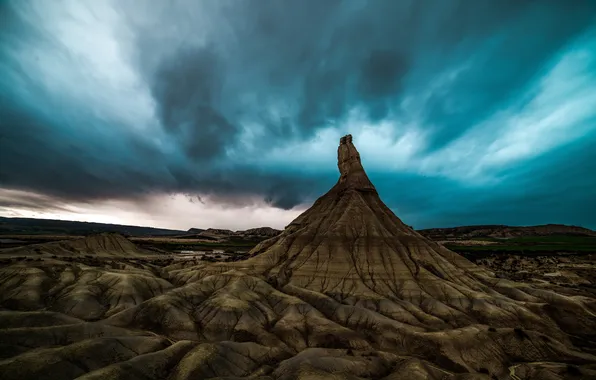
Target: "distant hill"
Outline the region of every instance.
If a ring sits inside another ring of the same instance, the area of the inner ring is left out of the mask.
[[[198,234],[206,230],[198,228],[197,228],[191,228],[186,231],[190,234]]]
[[[44,234],[51,235],[87,235],[108,232],[114,232],[129,236],[159,236],[178,235],[186,232],[184,231],[147,227],[86,222],[43,219],[25,218],[14,218],[0,217],[0,235],[40,235]]]
[[[247,237],[253,236],[258,237],[262,237],[266,238],[273,237],[278,235],[283,231],[268,227],[258,227],[260,228],[255,228],[249,229],[242,231],[236,231],[236,234],[239,235]]]
[[[27,218],[14,218],[0,217],[0,235],[88,235],[109,232],[114,232],[129,236],[141,237],[154,236],[169,236],[179,238],[202,238],[208,240],[251,239],[263,240],[273,237],[283,232],[269,227],[261,227],[236,231],[210,228],[206,229],[192,228],[186,231],[138,226],[73,221]],[[416,231],[426,237],[436,241],[453,240],[461,240],[479,238],[511,238],[537,236],[554,236],[559,235],[596,237],[596,231],[581,227],[556,224],[545,224],[547,225],[529,226],[483,225],[425,229]]]
[[[417,231],[429,239],[438,240],[470,239],[483,237],[496,238],[510,238],[536,236],[549,236],[562,235],[585,236],[596,236],[596,231],[581,227],[556,224],[545,224],[547,225],[529,226],[484,225],[470,226],[464,226],[448,228],[436,228],[420,230]]]
[[[209,228],[205,230],[196,228],[189,229],[187,234],[179,237],[182,238],[192,238],[214,240],[244,239],[261,240],[271,238],[281,233],[281,231],[270,227],[259,227],[250,229],[233,231],[228,229],[221,229]]]

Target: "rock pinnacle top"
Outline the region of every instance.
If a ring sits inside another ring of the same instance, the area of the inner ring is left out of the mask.
[[[352,135],[349,134],[344,136],[340,139],[340,144],[338,148],[338,166],[341,176],[336,186],[337,186],[344,190],[350,188],[365,191],[376,191],[366,174],[362,165],[360,155],[356,148],[352,142]]]

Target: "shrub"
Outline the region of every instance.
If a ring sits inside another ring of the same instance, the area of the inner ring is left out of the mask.
[[[491,327],[488,328],[488,331],[491,332],[495,332],[497,331],[496,328],[495,328],[491,326]]]

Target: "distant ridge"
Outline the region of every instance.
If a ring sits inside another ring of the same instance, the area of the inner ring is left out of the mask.
[[[20,235],[54,234],[61,235],[89,235],[110,232],[131,236],[156,236],[175,235],[185,233],[185,231],[149,227],[125,225],[111,224],[88,222],[27,218],[16,218],[0,217],[0,234],[9,235],[9,234]]]
[[[203,228],[191,228],[186,231],[140,226],[73,221],[47,219],[0,217],[0,235],[38,235],[45,234],[68,235],[90,235],[108,232],[119,233],[128,236],[144,237],[151,236],[194,237],[201,238],[216,235],[220,238],[239,237],[250,237],[267,238],[276,236],[283,231],[268,227],[260,227],[234,231],[225,229]],[[432,228],[416,230],[422,235],[433,240],[458,239],[465,239],[479,237],[507,238],[529,236],[575,235],[580,236],[596,236],[596,231],[579,226],[556,224],[545,224],[532,226],[486,225],[475,225],[439,228]]]
[[[575,235],[578,236],[596,236],[596,231],[591,230],[583,227],[557,224],[544,224],[546,225],[526,226],[488,225],[480,225],[464,226],[445,228],[434,228],[419,230],[418,232],[428,238],[435,240],[454,239],[452,238],[466,239],[478,237],[507,238],[531,236]]]
[[[191,228],[187,230],[187,233],[192,234],[197,234],[202,232],[206,230],[199,228]]]

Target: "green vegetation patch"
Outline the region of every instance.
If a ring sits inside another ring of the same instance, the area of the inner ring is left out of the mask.
[[[526,252],[530,253],[537,252],[576,252],[581,253],[592,252],[596,252],[596,237],[578,236],[533,236],[509,238],[478,238],[473,240],[485,240],[494,242],[496,244],[484,245],[461,245],[456,242],[444,244],[447,248],[457,252],[518,252],[522,253]]]
[[[548,251],[571,252],[596,252],[596,245],[592,246],[561,245],[548,245],[544,244],[530,245],[503,245],[499,244],[480,246],[471,246],[451,244],[444,245],[449,249],[457,252],[462,251],[492,251],[496,252],[501,251]]]

